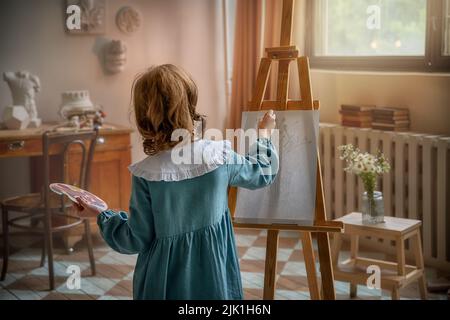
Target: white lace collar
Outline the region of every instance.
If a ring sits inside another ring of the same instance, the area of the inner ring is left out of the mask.
[[[194,142],[180,146],[177,146],[172,149],[161,152],[156,155],[147,157],[141,161],[133,164],[128,167],[131,173],[135,176],[143,178],[149,181],[179,181],[194,178],[203,175],[212,171],[224,164],[231,151],[231,145],[229,141],[196,140]]]

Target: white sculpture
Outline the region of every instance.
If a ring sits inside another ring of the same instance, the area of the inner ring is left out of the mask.
[[[141,14],[134,8],[129,6],[125,6],[119,10],[116,16],[116,24],[119,29],[123,32],[129,34],[133,33],[139,29],[141,25]]]
[[[28,113],[24,107],[22,106],[7,106],[4,110],[3,116],[3,120],[4,124],[8,129],[17,130],[25,129],[28,125],[30,121],[30,118]]]
[[[95,113],[95,109],[93,104],[90,98],[89,91],[85,90],[78,90],[74,91],[66,91],[62,93],[62,103],[60,107],[60,114],[63,119],[69,120],[72,116],[78,116],[82,114],[89,113]]]
[[[127,59],[126,58],[126,54],[127,48],[125,42],[121,40],[112,40],[107,46],[105,52],[105,66],[106,70],[112,73],[117,73],[122,72],[125,68],[126,63]]]
[[[41,90],[40,81],[37,76],[33,75],[26,71],[18,71],[16,72],[4,72],[3,77],[6,82],[7,82],[11,92],[14,106],[23,106],[28,113],[30,120],[30,127],[39,127],[42,121],[38,117],[35,100],[35,94]]]

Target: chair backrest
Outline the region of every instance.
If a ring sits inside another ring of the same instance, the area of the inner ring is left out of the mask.
[[[51,182],[51,156],[55,155],[59,156],[63,163],[59,166],[62,170],[61,175],[62,182],[68,183],[66,174],[68,165],[73,166],[76,164],[72,160],[70,164],[67,163],[69,150],[75,151],[71,146],[79,146],[81,149],[81,158],[79,172],[79,181],[77,182],[77,186],[86,190],[89,188],[89,181],[90,169],[98,134],[98,129],[94,129],[90,131],[82,131],[64,132],[64,133],[48,131],[43,134],[43,142],[44,188],[44,201],[47,208],[49,207],[50,197],[50,192],[49,185]]]

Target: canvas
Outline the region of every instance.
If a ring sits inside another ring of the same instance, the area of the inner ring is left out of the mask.
[[[251,222],[272,223],[289,223],[303,225],[312,225],[314,218],[316,182],[317,147],[319,120],[319,111],[275,111],[277,119],[277,131],[272,139],[279,154],[279,171],[276,180],[268,187],[257,190],[238,189],[235,217]],[[244,112],[242,118],[242,129],[256,128],[257,121],[265,114],[264,110],[254,112]]]

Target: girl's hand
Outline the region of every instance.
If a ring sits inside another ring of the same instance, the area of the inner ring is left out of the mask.
[[[94,206],[92,206],[84,202],[82,198],[78,197],[77,199],[77,203],[73,203],[73,207],[78,211],[79,216],[84,217],[94,217],[101,213],[100,209]]]
[[[259,132],[259,136],[262,138],[268,138],[272,135],[272,131],[276,126],[276,116],[273,110],[269,110],[259,122],[258,125]]]

